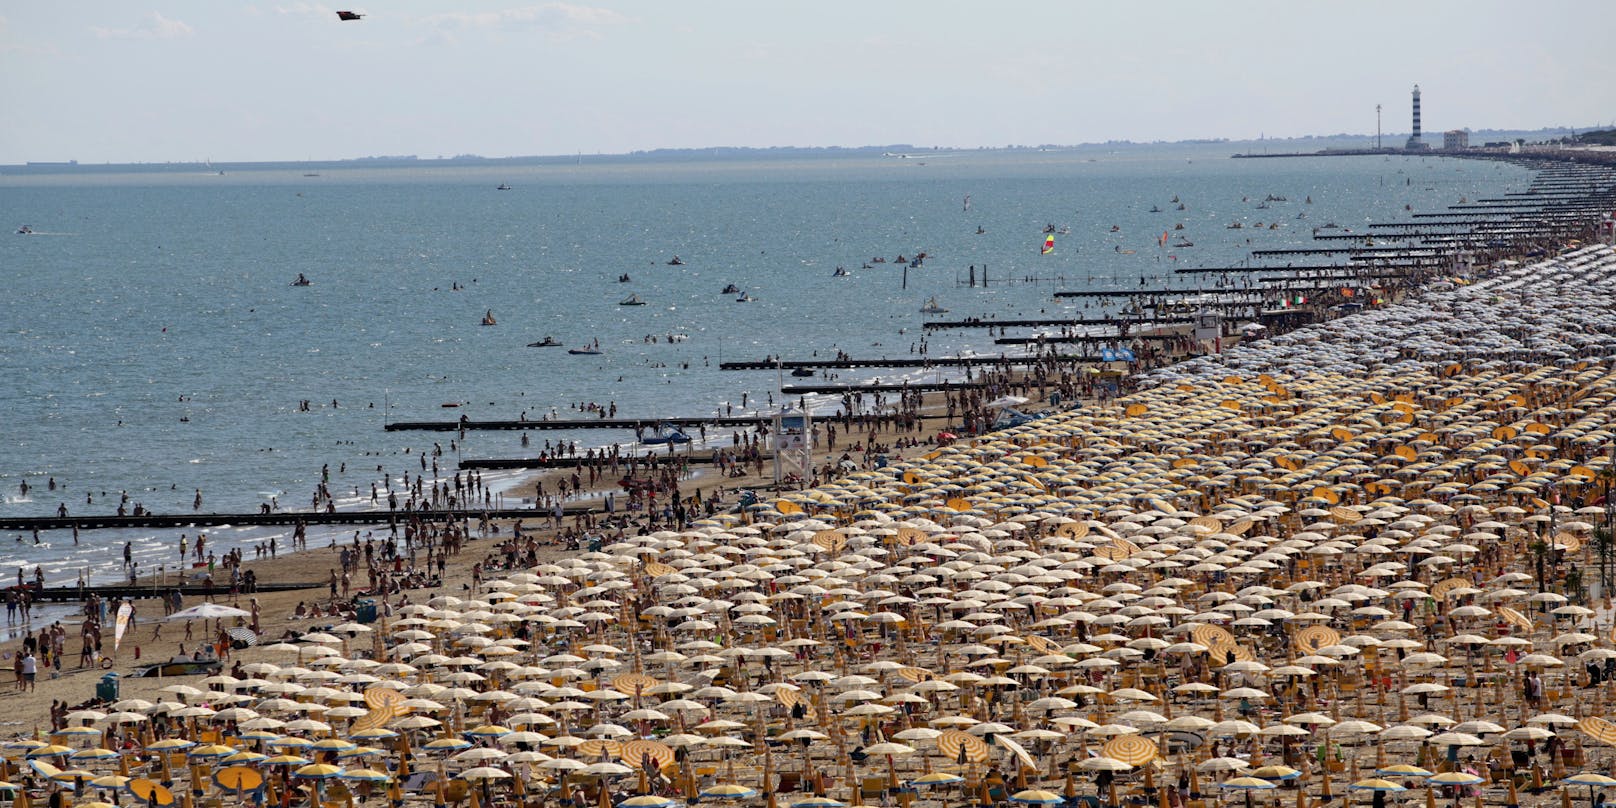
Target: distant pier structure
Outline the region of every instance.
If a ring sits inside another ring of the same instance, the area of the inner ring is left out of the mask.
[[[1410,151],[1422,150],[1426,148],[1421,136],[1421,92],[1417,83],[1412,89],[1412,133],[1407,142],[1405,148]]]

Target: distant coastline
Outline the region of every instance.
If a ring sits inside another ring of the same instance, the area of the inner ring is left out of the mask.
[[[1370,148],[1374,134],[1340,134],[1279,138],[1239,139],[1218,138],[1171,141],[1108,141],[1097,143],[987,146],[976,147],[924,146],[906,143],[860,146],[809,146],[664,148],[616,153],[587,153],[494,157],[471,154],[425,157],[418,155],[377,155],[325,160],[287,161],[222,161],[204,160],[157,162],[89,163],[77,159],[0,164],[0,175],[134,173],[172,173],[292,170],[304,171],[360,167],[529,166],[596,164],[623,164],[787,157],[797,159],[864,157],[912,157],[958,153],[1088,151],[1099,153],[1167,146],[1200,146],[1222,144],[1251,155],[1261,150],[1354,150]],[[1473,130],[1471,137],[1480,140],[1539,140],[1564,137],[1593,127],[1551,127],[1534,130]],[[1381,136],[1384,142],[1401,142],[1407,133],[1385,133]]]

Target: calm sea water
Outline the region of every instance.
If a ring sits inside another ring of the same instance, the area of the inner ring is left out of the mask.
[[[353,508],[384,472],[420,471],[413,454],[450,435],[382,432],[383,420],[536,417],[583,402],[616,402],[620,416],[696,415],[768,400],[776,374],[718,372],[718,361],[845,351],[857,357],[910,355],[932,295],[958,316],[1080,316],[1100,309],[1050,297],[1058,289],[1202,284],[1175,267],[1237,265],[1254,248],[1306,245],[1316,225],[1352,227],[1526,186],[1530,173],[1504,164],[1429,158],[1227,160],[1227,147],[1161,147],[1113,151],[937,153],[912,157],[742,158],[521,167],[319,168],[317,178],[297,170],[0,176],[0,260],[8,284],[0,309],[0,407],[6,414],[0,510],[20,515],[114,511],[121,493],[161,513],[189,511],[197,488],[208,511],[253,511],[273,496],[285,507],[306,507],[325,463]],[[132,540],[145,571],[177,560],[173,533],[100,532],[74,547],[66,534],[0,541],[0,572],[42,563],[52,581],[115,576],[123,542]],[[459,449],[467,458],[520,456],[517,433],[473,433]],[[931,353],[999,352],[984,331],[930,334]],[[602,357],[523,347],[550,334],[570,346],[599,339]],[[631,435],[532,433],[534,453],[548,438],[599,444]],[[269,530],[210,530],[214,543],[263,541]],[[866,260],[929,254],[902,289],[899,265]],[[1050,256],[1038,254],[1045,224],[1071,228]],[[973,263],[995,281],[985,289],[959,286]],[[732,282],[755,299],[746,305],[719,291]],[[1158,248],[1163,231],[1196,246]],[[618,306],[632,292],[649,305]],[[1259,210],[1268,194],[1289,198]],[[24,223],[38,235],[8,235]],[[301,272],[313,286],[288,285]],[[499,325],[478,325],[487,310]]]

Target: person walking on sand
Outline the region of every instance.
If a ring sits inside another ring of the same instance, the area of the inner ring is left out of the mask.
[[[38,667],[38,661],[32,652],[27,652],[21,661],[21,667],[23,683],[26,690],[31,692],[35,690],[35,683]]]

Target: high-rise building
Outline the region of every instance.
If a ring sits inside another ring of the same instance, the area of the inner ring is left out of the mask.
[[[1412,91],[1412,133],[1405,146],[1406,150],[1418,150],[1426,148],[1421,138],[1421,95],[1419,87],[1415,85]]]
[[[1468,135],[1470,134],[1464,130],[1450,130],[1444,133],[1443,148],[1446,151],[1461,151],[1469,148]]]

